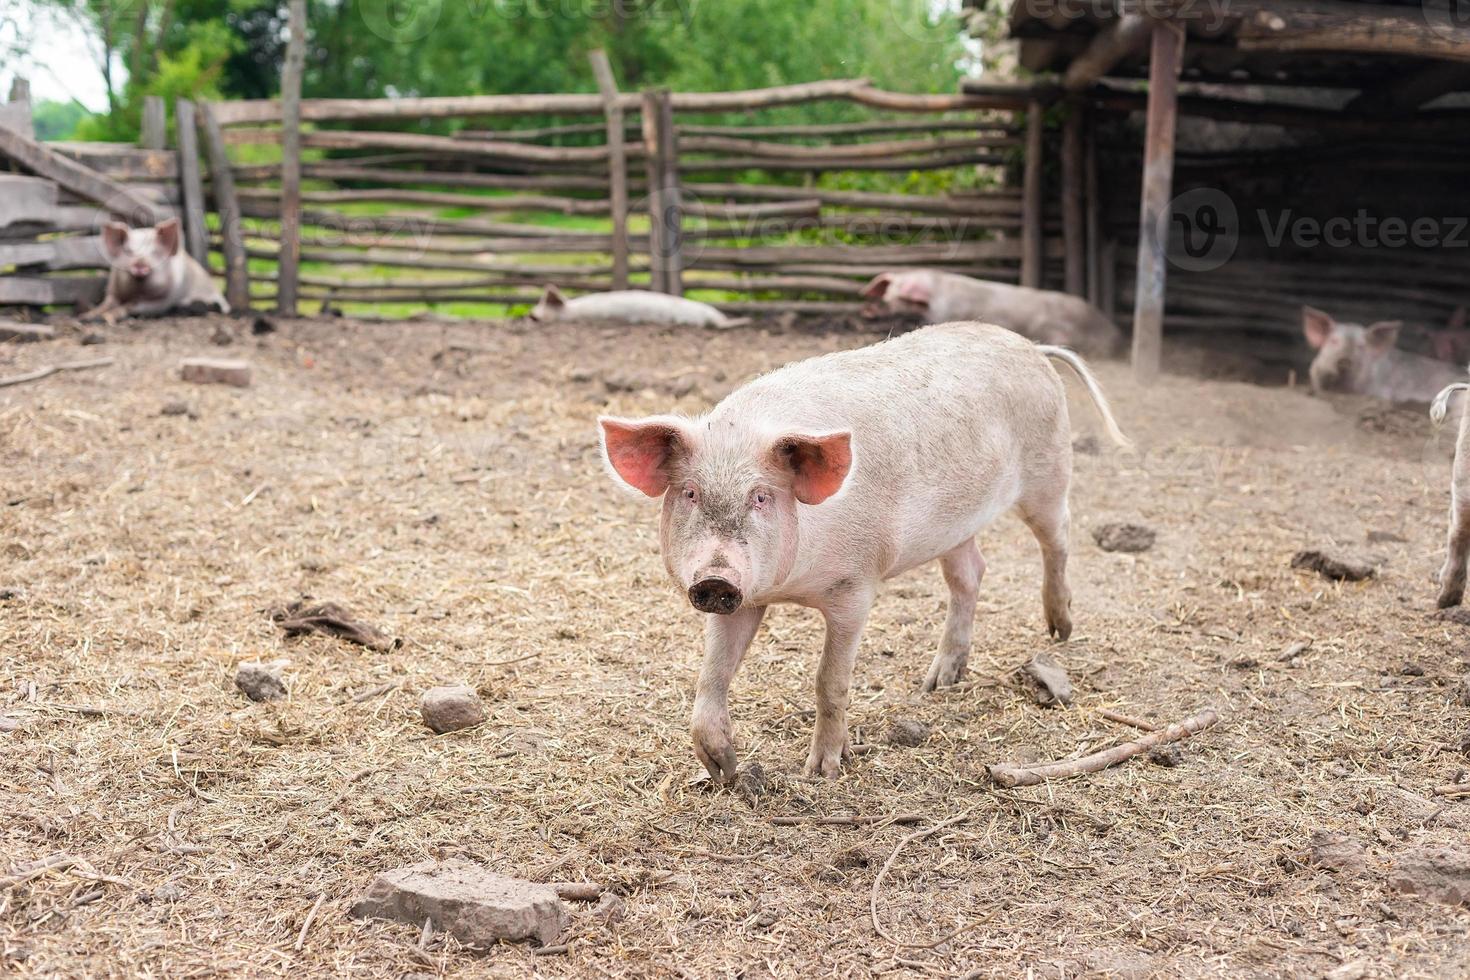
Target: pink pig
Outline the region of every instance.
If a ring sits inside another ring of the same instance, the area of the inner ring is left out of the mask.
[[[1402,325],[1400,321],[1377,322],[1366,326],[1335,321],[1328,313],[1309,307],[1302,307],[1303,331],[1310,346],[1317,351],[1308,371],[1314,392],[1331,390],[1374,397],[1388,401],[1426,403],[1444,386],[1460,380],[1465,374],[1463,367],[1399,350],[1396,345]]]
[[[695,608],[707,614],[704,659],[695,694],[692,728],[696,754],[715,779],[734,778],[736,757],[728,706],[728,689],[769,604],[794,603],[819,610],[826,622],[826,639],[816,678],[816,723],[805,772],[834,777],[849,748],[846,717],[850,680],[868,612],[882,581],[937,558],[951,595],[943,636],[922,688],[930,690],[956,683],[967,666],[978,589],[986,564],[973,538],[999,515],[1013,507],[1038,539],[1044,564],[1042,601],[1049,632],[1065,640],[1072,628],[1067,577],[1071,437],[1064,386],[1048,360],[1062,361],[1080,377],[1114,441],[1127,445],[1095,380],[1079,356],[1062,348],[1038,346],[1003,328],[977,323],[931,326],[873,346],[797,362],[739,388],[703,417],[600,418],[604,462],[618,481],[650,497],[662,497],[661,548],[667,571]]]
[[[1122,348],[1123,338],[1117,327],[1098,309],[1081,298],[1064,293],[1012,285],[929,269],[887,271],[873,278],[860,293],[870,301],[869,311],[882,307],[894,312],[919,314],[928,324],[963,320],[978,320],[1003,326],[1037,342],[1069,346],[1091,354],[1111,355]]]
[[[1467,563],[1470,559],[1470,406],[1462,406],[1452,471],[1451,504],[1446,556],[1439,575],[1440,592],[1437,599],[1437,607],[1444,608],[1461,605],[1467,577]],[[1455,393],[1470,390],[1470,383],[1456,382],[1447,386],[1436,395],[1430,407],[1430,415],[1436,425],[1443,423],[1448,413],[1450,400]]]

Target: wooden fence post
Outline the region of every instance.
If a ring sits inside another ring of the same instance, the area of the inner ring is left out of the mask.
[[[208,251],[208,231],[206,222],[194,103],[185,99],[177,99],[175,106],[176,135],[183,214],[184,238],[187,253],[202,265],[207,267]]]
[[[1087,267],[1086,271],[1087,289],[1087,298],[1093,305],[1101,307],[1102,289],[1102,219],[1099,181],[1096,116],[1089,111],[1085,127],[1085,167],[1086,249]]]
[[[662,185],[662,218],[665,223],[663,242],[667,252],[665,263],[666,290],[670,295],[683,296],[682,272],[683,268],[682,194],[679,174],[677,129],[674,124],[672,95],[667,89],[659,92],[659,119],[658,130]]]
[[[147,149],[164,149],[166,145],[166,107],[162,96],[150,95],[145,97],[143,105],[139,145]]]
[[[665,254],[663,211],[663,185],[660,153],[659,122],[660,112],[657,94],[651,90],[642,92],[641,123],[644,148],[649,226],[650,289],[657,292],[668,292],[666,269],[663,258]]]
[[[1167,252],[1177,110],[1177,89],[1184,45],[1183,25],[1160,19],[1153,24],[1147,104],[1147,122],[1141,197],[1132,353],[1134,377],[1142,384],[1151,383],[1158,375],[1161,362]]]
[[[1084,296],[1086,292],[1086,244],[1084,208],[1083,107],[1078,102],[1068,106],[1062,134],[1061,156],[1062,174],[1062,207],[1064,254],[1064,275],[1065,291],[1074,296]]]
[[[612,283],[614,289],[627,289],[629,284],[629,261],[627,228],[628,208],[627,173],[624,143],[624,115],[615,78],[605,51],[597,48],[589,56],[603,102],[606,129],[612,234]]]
[[[277,269],[277,313],[293,317],[297,314],[299,273],[301,213],[301,90],[304,67],[306,24],[305,0],[289,0],[289,35],[282,75],[281,101],[282,105],[282,159],[280,244]]]
[[[204,131],[206,147],[210,163],[211,187],[216,211],[219,217],[226,279],[226,299],[235,313],[248,310],[250,304],[248,267],[242,224],[243,220],[222,130],[211,103],[204,100],[197,107],[200,123]]]
[[[1026,145],[1023,178],[1021,286],[1041,288],[1043,281],[1044,244],[1042,171],[1044,112],[1042,102],[1033,99],[1027,109]]]
[[[7,103],[0,106],[0,125],[18,132],[27,138],[34,138],[30,83],[28,79],[18,75],[13,78]]]

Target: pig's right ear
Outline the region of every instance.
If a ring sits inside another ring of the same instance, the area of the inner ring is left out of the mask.
[[[129,230],[126,225],[115,221],[108,221],[102,229],[102,243],[105,252],[110,258],[114,258],[121,254],[128,240]]]
[[[1319,349],[1325,344],[1333,329],[1334,323],[1333,318],[1328,314],[1320,310],[1307,306],[1302,306],[1302,323],[1304,334],[1310,346],[1314,349]]]
[[[672,416],[656,416],[636,420],[604,416],[599,418],[603,454],[606,465],[618,480],[650,497],[662,496],[671,482],[673,465],[678,461],[689,456],[693,448],[693,430],[685,420]]]
[[[547,285],[541,301],[549,310],[558,310],[566,305],[566,300],[564,295],[556,285]]]
[[[860,292],[861,296],[871,299],[882,299],[886,293],[892,279],[892,273],[882,273],[872,279]]]
[[[844,484],[852,465],[851,432],[842,431],[828,434],[794,434],[783,436],[774,443],[772,452],[778,464],[790,470],[793,474],[792,491],[800,502],[810,505],[820,504],[838,492]]]

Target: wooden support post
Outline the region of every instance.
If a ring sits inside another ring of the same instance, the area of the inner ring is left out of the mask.
[[[143,104],[139,145],[147,149],[164,149],[167,143],[166,130],[166,107],[162,96],[150,95],[144,98]]]
[[[176,138],[179,161],[179,175],[182,204],[182,218],[186,251],[194,259],[207,267],[208,245],[208,230],[206,222],[202,179],[199,161],[199,152],[194,103],[185,99],[177,99],[175,106]]]
[[[296,316],[299,283],[301,208],[301,91],[307,29],[305,0],[290,0],[288,16],[289,33],[281,84],[282,126],[281,217],[277,277],[276,309],[280,315]]]
[[[1118,241],[1109,238],[1102,246],[1099,251],[1100,280],[1098,290],[1098,306],[1109,319],[1116,322],[1117,316]]]
[[[1039,289],[1043,281],[1044,248],[1042,171],[1044,108],[1040,100],[1032,100],[1027,111],[1026,148],[1023,176],[1021,285]]]
[[[1101,224],[1101,208],[1096,115],[1090,112],[1086,116],[1084,127],[1085,153],[1084,159],[1086,263],[1087,299],[1095,306],[1101,306],[1102,257]]]
[[[666,293],[669,289],[667,266],[668,247],[665,239],[663,162],[660,151],[662,141],[659,134],[660,122],[659,94],[649,89],[642,94],[641,118],[646,172],[646,181],[648,200],[647,207],[650,225],[649,241],[650,283],[652,290]]]
[[[1160,19],[1154,23],[1150,60],[1145,151],[1141,198],[1132,354],[1135,379],[1146,385],[1157,378],[1161,362],[1166,270],[1177,111],[1177,93],[1185,36],[1183,25]]]
[[[29,79],[17,75],[13,79],[7,104],[0,104],[0,127],[9,128],[28,138],[34,139],[34,131]]]
[[[203,129],[210,166],[212,194],[219,219],[226,278],[226,298],[233,311],[240,312],[249,309],[249,277],[243,230],[243,220],[221,126],[215,114],[212,103],[205,101],[197,105],[200,125]]]
[[[614,289],[627,289],[629,284],[629,252],[627,228],[628,211],[627,172],[624,142],[624,113],[620,103],[617,85],[605,50],[595,49],[589,56],[603,102],[606,130],[611,217],[612,221],[612,280]]]
[[[683,209],[678,157],[678,136],[674,121],[672,96],[668,90],[659,90],[659,119],[658,130],[662,185],[662,218],[665,224],[663,242],[667,251],[666,264],[666,290],[670,295],[683,296],[683,240],[682,223]]]
[[[1064,290],[1074,296],[1084,296],[1086,292],[1086,241],[1084,221],[1084,192],[1083,107],[1079,102],[1067,106],[1067,115],[1063,125],[1061,152],[1062,181],[1062,208],[1064,251]]]

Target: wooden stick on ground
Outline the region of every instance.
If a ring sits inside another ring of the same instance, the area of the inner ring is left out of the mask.
[[[108,366],[115,362],[111,356],[92,360],[69,362],[44,367],[22,374],[0,379],[0,388],[21,384],[42,379],[59,372],[81,370]]]
[[[311,927],[319,911],[327,896],[326,892],[322,892],[318,896],[302,925],[294,944],[294,949],[298,952],[302,950]]]
[[[969,810],[940,822],[931,827],[906,836],[897,845],[883,865],[875,878],[870,891],[870,916],[874,929],[879,935],[898,946],[913,946],[903,942],[895,937],[881,924],[878,913],[878,896],[883,881],[895,860],[905,847],[912,842],[926,838],[949,826],[965,821],[971,814]]]
[[[1098,714],[1102,718],[1147,732],[1157,731],[1159,726],[1137,718],[1108,709],[1099,709]]]
[[[1438,796],[1443,796],[1452,798],[1464,796],[1470,797],[1470,783],[1464,783],[1462,784],[1448,784],[1440,786],[1434,788],[1433,793]]]
[[[1139,738],[1081,758],[1069,761],[1025,766],[1004,763],[990,766],[989,773],[994,781],[1004,787],[1037,785],[1051,779],[1056,779],[1099,771],[1140,754],[1157,745],[1171,743],[1198,733],[1218,722],[1218,713],[1213,709],[1206,709],[1183,721],[1149,733]]]
[[[902,824],[919,822],[922,818],[919,814],[901,813],[893,814],[827,816],[807,816],[785,815],[772,817],[772,824],[778,826],[820,825],[825,826],[865,826],[875,824]]]

